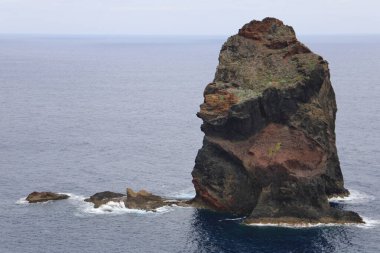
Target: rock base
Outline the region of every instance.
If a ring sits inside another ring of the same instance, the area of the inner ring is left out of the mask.
[[[270,217],[250,218],[244,219],[243,223],[248,225],[253,224],[258,224],[282,225],[282,224],[298,226],[306,226],[316,224],[334,224],[338,225],[349,224],[363,224],[365,223],[361,217],[357,213],[349,211],[343,211],[334,209],[330,214],[326,214],[326,216],[322,216],[318,218],[314,219],[303,218],[291,217]]]

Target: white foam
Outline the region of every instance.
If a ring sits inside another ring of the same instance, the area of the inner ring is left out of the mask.
[[[362,224],[354,224],[357,226],[361,228],[372,228],[376,227],[380,224],[380,220],[376,220],[366,217],[362,217],[364,222],[366,223]]]
[[[278,227],[293,228],[297,229],[298,228],[304,228],[323,227],[342,226],[353,226],[351,225],[359,226],[358,224],[354,223],[339,224],[335,223],[302,223],[298,224],[282,223],[249,223],[251,224],[246,224],[250,226],[271,227]]]
[[[238,218],[226,218],[221,220],[217,220],[220,222],[225,221],[231,221],[242,220],[247,217],[240,217]]]
[[[23,198],[21,198],[15,202],[17,203],[15,204],[22,205],[26,205],[30,203],[26,200],[26,197]]]
[[[302,223],[298,224],[280,223],[255,223],[245,224],[249,226],[271,227],[277,227],[296,228],[294,229],[301,228],[305,228],[322,227],[326,227],[347,226],[352,226],[362,228],[373,228],[379,225],[380,221],[378,220],[374,220],[369,218],[363,217],[364,224],[352,223],[338,224],[340,223]]]
[[[346,197],[334,197],[329,199],[330,202],[340,203],[359,204],[366,203],[374,200],[375,198],[374,196],[355,190],[350,190],[350,195]]]
[[[115,215],[120,214],[127,214],[131,213],[136,214],[160,214],[169,212],[173,210],[173,207],[169,206],[165,206],[155,209],[155,211],[149,211],[138,209],[131,209],[126,207],[123,201],[119,202],[111,201],[105,204],[104,204],[97,208],[94,208],[92,203],[84,202],[79,208],[80,211],[84,213],[91,214],[111,214]]]
[[[156,209],[155,208],[157,214],[158,213],[165,213],[170,212],[174,210],[174,208],[178,208],[180,206],[175,205],[171,205],[173,206],[163,206]]]
[[[64,194],[69,196],[69,199],[67,200],[76,201],[85,201],[83,200],[87,197],[80,195],[76,195],[72,193],[58,193],[60,194]]]
[[[115,214],[134,213],[138,213],[142,214],[147,212],[143,210],[139,210],[129,209],[125,207],[124,202],[117,202],[111,201],[106,204],[101,205],[99,208],[94,208],[92,203],[85,203],[80,209],[81,212],[92,214]]]
[[[80,216],[84,214],[107,215],[116,215],[133,213],[134,214],[160,214],[169,212],[173,210],[173,206],[165,206],[158,208],[154,211],[149,211],[137,209],[131,209],[126,207],[123,201],[117,202],[119,201],[111,201],[95,209],[93,203],[89,202],[85,202],[86,197],[80,195],[76,195],[71,193],[63,193],[70,196],[70,203],[77,207],[78,215]]]

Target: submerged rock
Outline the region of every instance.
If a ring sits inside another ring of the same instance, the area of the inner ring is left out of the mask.
[[[68,199],[69,197],[69,196],[65,194],[61,194],[50,192],[32,192],[27,196],[26,200],[30,203],[44,202],[52,200],[59,200]]]
[[[328,202],[328,197],[337,196],[346,196],[350,193],[345,189],[335,143],[335,119],[337,110],[334,91],[331,85],[328,64],[322,57],[313,53],[304,45],[298,41],[293,28],[274,18],[266,18],[261,21],[253,21],[243,26],[237,35],[231,37],[223,44],[219,57],[219,62],[213,82],[207,85],[204,92],[204,102],[201,106],[198,115],[203,121],[201,128],[205,135],[202,148],[198,152],[192,174],[196,195],[192,205],[248,216],[247,222],[279,222],[283,221],[332,223],[363,222],[358,214],[332,208]]]

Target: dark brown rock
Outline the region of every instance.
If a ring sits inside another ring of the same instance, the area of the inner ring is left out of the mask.
[[[103,191],[105,192],[100,192],[93,195],[89,198],[85,199],[86,202],[91,202],[93,203],[95,208],[97,208],[104,204],[109,203],[107,202],[113,201],[118,202],[123,201],[126,196],[125,194],[111,192],[109,191]]]
[[[335,119],[337,110],[334,91],[331,85],[328,63],[297,40],[294,29],[273,18],[267,18],[262,21],[253,21],[243,26],[237,35],[230,37],[222,47],[219,58],[219,62],[213,82],[207,85],[204,92],[204,101],[197,115],[204,121],[201,128],[205,135],[203,146],[198,153],[192,174],[196,194],[193,205],[249,216],[250,221],[277,221],[286,220],[316,222],[362,222],[360,216],[355,213],[331,208],[328,202],[328,197],[337,196],[345,196],[349,194],[344,185],[335,143]]]
[[[137,192],[134,192],[131,188],[127,188],[127,196],[126,207],[133,209],[140,209],[147,210],[151,211],[163,206],[165,206],[164,199],[159,196],[155,195],[152,194],[144,190],[141,190]]]
[[[26,200],[30,203],[44,202],[52,200],[59,200],[68,199],[69,197],[69,196],[65,194],[61,194],[50,192],[32,192],[27,196]]]
[[[144,190],[139,190],[141,191],[135,192],[129,188],[127,188],[127,198],[125,201],[125,205],[127,208],[134,209],[140,209],[150,211],[156,211],[156,209],[165,206],[179,205],[180,206],[187,206],[186,201],[180,200],[176,200],[166,199],[159,196],[153,194]]]

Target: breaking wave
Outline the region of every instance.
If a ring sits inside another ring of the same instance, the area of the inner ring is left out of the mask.
[[[356,224],[356,226],[363,228],[372,228],[376,227],[380,224],[380,220],[377,220],[366,217],[362,217],[365,223],[366,224]]]
[[[158,214],[170,212],[174,209],[174,206],[167,206],[161,207],[156,209],[155,212],[151,211],[147,211],[138,209],[133,209],[127,208],[123,202],[119,202],[111,201],[103,205],[98,208],[94,208],[92,203],[85,202],[86,197],[69,193],[64,193],[70,196],[69,200],[73,205],[77,207],[76,215],[81,216],[86,214],[101,215],[116,215],[132,213],[135,214]]]
[[[301,228],[305,228],[326,227],[331,227],[346,226],[350,226],[362,228],[373,228],[379,225],[380,221],[378,220],[374,220],[367,218],[362,217],[365,223],[364,224],[350,223],[345,224],[329,223],[305,223],[299,224],[279,223],[257,223],[245,224],[249,226],[268,227],[277,227],[292,228],[296,229]]]
[[[22,197],[24,198],[21,198],[15,202],[16,204],[21,205],[26,205],[30,203],[26,200],[26,197]]]
[[[166,213],[169,212],[173,210],[173,207],[167,206],[161,207],[156,209],[155,212],[151,211],[147,211],[138,209],[130,209],[125,206],[124,202],[117,202],[111,201],[106,204],[103,205],[98,208],[93,208],[93,204],[84,202],[84,204],[79,207],[79,211],[89,214],[125,214],[127,213],[142,214]]]
[[[339,203],[359,204],[366,203],[374,200],[375,198],[374,196],[355,190],[350,190],[350,195],[346,197],[334,197],[329,199],[330,202]]]

